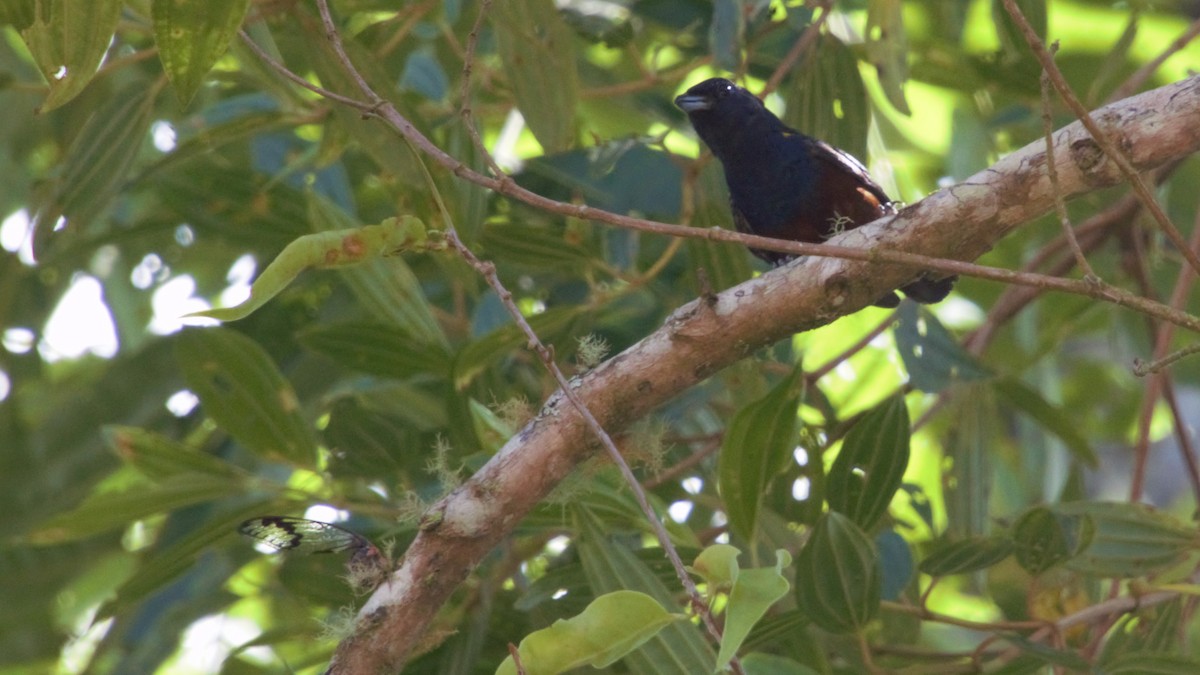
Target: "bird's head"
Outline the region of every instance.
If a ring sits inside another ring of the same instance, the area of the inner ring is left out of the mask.
[[[761,101],[747,90],[724,78],[712,78],[696,84],[674,100],[675,104],[686,113],[699,136],[719,155],[722,142],[730,142],[748,127],[771,128],[781,124],[775,116],[767,110]]]

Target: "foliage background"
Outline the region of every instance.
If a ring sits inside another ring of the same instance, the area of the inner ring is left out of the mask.
[[[504,307],[468,265],[448,254],[408,254],[337,271],[307,272],[268,306],[226,328],[174,330],[187,308],[160,307],[165,289],[191,278],[196,297],[218,302],[250,260],[258,270],[298,235],[414,214],[435,226],[441,221],[418,158],[402,140],[360,114],[291,85],[229,32],[241,24],[254,42],[294,72],[345,93],[348,83],[308,2],[209,2],[213,15],[234,17],[200,34],[227,36],[172,67],[167,2],[15,2],[4,5],[0,209],[13,233],[30,222],[25,252],[0,254],[0,662],[13,673],[319,670],[335,641],[311,639],[355,599],[340,580],[341,560],[262,557],[234,534],[238,521],[265,513],[299,514],[319,503],[349,512],[349,527],[404,551],[421,508],[482,464],[555,388],[506,315]],[[796,551],[823,506],[825,469],[831,466],[848,422],[920,379],[904,400],[913,421],[912,457],[890,516],[871,529],[884,571],[910,569],[944,541],[1006,533],[1029,505],[1140,496],[1187,522],[1200,487],[1183,460],[1200,399],[1194,360],[1170,370],[1166,399],[1130,373],[1133,360],[1154,354],[1153,325],[1130,311],[1077,296],[1043,295],[1005,315],[1001,285],[964,279],[951,300],[845,351],[892,317],[871,308],[761,352],[688,392],[621,439],[660,506],[691,504],[672,529],[686,553],[727,534],[716,455],[734,418],[799,366],[810,376],[799,418],[808,464],[793,463],[768,487],[754,540],[734,532],[747,564],[768,564],[774,547]],[[791,2],[496,2],[480,28],[467,98],[463,98],[463,63],[479,8],[468,3],[347,1],[333,4],[354,62],[427,138],[478,171],[484,166],[459,112],[466,104],[498,161],[527,189],[566,201],[701,227],[728,225],[719,166],[695,161],[699,147],[670,99],[696,80],[733,71],[758,91],[811,23],[814,12]],[[770,102],[792,125],[870,159],[875,176],[900,200],[964,178],[1040,136],[1039,68],[998,2],[837,2],[813,50],[787,73]],[[580,370],[595,361],[580,339],[602,340],[617,354],[702,291],[696,269],[718,290],[743,281],[759,269],[741,247],[676,240],[561,218],[432,170],[438,193],[465,242],[496,266],[561,365]],[[483,563],[441,616],[412,672],[492,672],[507,644],[580,608],[596,593],[630,585],[619,564],[675,584],[620,479],[600,462],[582,470]],[[1000,621],[1059,618],[1104,600],[1110,575],[1146,577],[1171,566],[1135,557],[1120,575],[1073,569],[1060,563],[1034,576],[1013,557],[982,573],[946,578],[928,597],[929,608],[957,620],[923,620],[887,604],[860,638],[875,646],[875,658],[888,665],[926,664],[942,651],[953,667]],[[1176,3],[1019,2],[1043,35],[1062,43],[1057,60],[1074,88],[1092,108],[1188,29],[1193,6]],[[1099,222],[1087,258],[1105,280],[1156,297],[1168,297],[1181,268],[1177,256],[1138,213],[1112,218],[1126,187],[1101,190],[1070,204],[1074,223]],[[1157,649],[1180,662],[1193,653],[1191,613],[1181,603],[1122,625],[1098,648],[1107,623],[1088,633],[1061,635],[1059,651],[1023,646],[1030,670]],[[750,641],[819,672],[857,672],[862,666],[856,641],[808,625],[790,596]],[[51,317],[67,291],[87,278],[100,292],[116,336],[116,352],[57,359],[46,339]],[[1050,216],[1008,238],[981,262],[1018,269],[1046,251],[1059,251],[1060,225]],[[1184,161],[1162,185],[1159,196],[1175,222],[1187,229],[1197,218],[1195,161]],[[1189,45],[1157,68],[1146,87],[1183,78],[1199,62],[1200,48]],[[904,576],[884,599],[915,603],[930,579]],[[263,652],[202,649],[190,640],[225,640],[235,647],[262,631]],[[678,672],[663,659],[645,656],[614,667],[617,672]],[[48,91],[37,64],[78,63]],[[179,391],[193,391],[204,404],[171,413],[165,402]],[[55,20],[86,28],[83,40],[55,41]],[[1130,478],[1135,448],[1149,463],[1144,477]],[[773,428],[752,429],[742,444],[765,443]],[[1188,561],[1189,543],[1172,545],[1168,562]],[[915,359],[896,344],[943,350]],[[88,76],[87,54],[104,55],[98,75]]]

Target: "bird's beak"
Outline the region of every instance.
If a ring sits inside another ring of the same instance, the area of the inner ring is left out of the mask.
[[[705,96],[697,94],[684,94],[674,99],[675,105],[687,113],[698,111],[708,110],[712,107],[712,103],[711,99]]]

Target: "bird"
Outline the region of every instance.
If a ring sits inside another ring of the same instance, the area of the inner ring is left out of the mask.
[[[834,235],[897,212],[897,207],[857,159],[848,153],[787,126],[752,93],[724,78],[712,78],[694,85],[674,100],[676,106],[686,113],[696,133],[723,166],[734,224],[739,232],[794,241],[820,243]],[[957,276],[939,277],[923,271],[919,277],[898,290],[923,305],[939,302],[949,294]],[[781,265],[794,257],[788,254],[751,248],[751,253],[775,266]],[[901,300],[893,291],[872,303],[881,307],[896,307]]]

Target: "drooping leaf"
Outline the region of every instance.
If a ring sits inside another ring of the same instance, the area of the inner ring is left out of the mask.
[[[1200,535],[1194,526],[1179,521],[1171,516],[1142,504],[1114,502],[1067,502],[1050,506],[1049,510],[1060,518],[1073,519],[1086,518],[1091,527],[1091,535],[1080,549],[1066,562],[1069,568],[1088,574],[1105,577],[1132,577],[1153,574],[1179,562],[1189,553],[1200,550]]]
[[[941,547],[921,561],[919,568],[922,573],[936,577],[967,573],[991,567],[1013,553],[1013,544],[1011,540],[1000,537],[976,537],[951,543]]]
[[[963,349],[949,332],[932,314],[915,303],[904,303],[899,310],[899,320],[894,330],[898,350],[909,374],[912,385],[919,390],[931,393],[939,393],[953,383],[986,379],[992,376],[991,372]]]
[[[1016,378],[1006,377],[995,382],[995,390],[1002,400],[1025,413],[1044,428],[1059,438],[1075,458],[1090,467],[1096,467],[1098,462],[1093,449],[1074,418],[1072,412],[1049,402],[1039,393]]]
[[[193,504],[235,496],[246,489],[241,481],[207,473],[180,473],[152,484],[141,484],[120,492],[105,492],[94,495],[74,510],[60,515],[46,522],[29,538],[40,544],[60,543],[77,540],[127,526],[138,520]]]
[[[22,35],[40,70],[50,86],[49,94],[38,110],[44,113],[59,107],[74,98],[91,82],[112,39],[124,2],[120,0],[42,0],[36,4],[32,23],[22,31]]]
[[[201,473],[231,479],[239,475],[237,468],[210,454],[186,446],[160,434],[135,427],[119,426],[110,426],[103,429],[103,434],[108,447],[123,461],[135,467],[149,478],[157,480],[183,473]]]
[[[135,606],[198,563],[203,552],[211,549],[224,541],[232,541],[236,536],[236,525],[252,515],[271,510],[268,503],[258,501],[213,518],[182,538],[160,547],[145,555],[138,572],[119,587],[115,598],[103,605],[97,613],[100,618],[116,615]]]
[[[410,216],[398,218],[389,218],[379,224],[350,229],[321,232],[302,236],[290,243],[258,276],[251,287],[250,297],[238,306],[200,311],[188,315],[232,321],[246,317],[288,286],[299,273],[309,268],[334,268],[355,265],[378,258],[393,256],[405,251],[445,249],[445,242],[430,236],[422,221]]]
[[[76,136],[61,164],[62,173],[49,187],[45,202],[38,205],[34,246],[40,257],[50,252],[50,244],[62,236],[75,238],[85,230],[97,229],[96,219],[111,203],[142,145],[154,113],[154,102],[159,87],[139,82],[120,91],[92,114]],[[55,229],[65,231],[52,234]]]
[[[488,224],[483,228],[482,244],[489,257],[502,261],[515,263],[532,267],[536,269],[563,268],[578,270],[586,269],[592,262],[593,255],[583,246],[566,241],[564,235],[554,233],[542,228],[537,228],[515,224]]]
[[[1028,509],[1014,524],[1012,534],[1017,563],[1025,570],[1035,575],[1063,563],[1087,547],[1094,533],[1094,526],[1087,514],[1074,514],[1068,515],[1057,513],[1043,506]]]
[[[738,70],[742,60],[742,51],[745,28],[745,10],[744,3],[734,0],[714,0],[712,18],[709,29],[709,38],[710,50],[717,65],[725,70],[732,71]]]
[[[684,614],[668,613],[659,602],[645,594],[633,591],[615,591],[598,597],[581,613],[569,619],[556,621],[552,626],[532,633],[522,640],[518,649],[524,674],[553,675],[587,664],[595,668],[607,667],[640,646],[659,632],[664,626],[684,618]],[[511,655],[497,668],[496,675],[514,675],[519,672]]]
[[[493,362],[528,342],[525,335],[516,324],[509,323],[466,345],[455,358],[454,370],[455,374],[454,379],[456,388],[461,391],[485,368]],[[543,342],[552,343],[555,338],[568,330],[583,311],[582,307],[572,306],[551,309],[526,319]]]
[[[907,56],[909,51],[906,30],[903,23],[902,4],[900,0],[869,0],[867,18],[867,55],[874,65],[884,92],[891,104],[900,112],[907,115],[911,112],[905,97],[903,85],[908,78]]]
[[[263,348],[246,336],[225,328],[184,330],[178,337],[176,353],[188,387],[197,395],[205,412],[227,432],[252,451],[265,456],[310,466],[315,460],[316,445],[311,426],[303,415],[296,395]]]
[[[1200,671],[1200,659],[1190,655],[1158,652],[1130,652],[1104,665],[1102,671],[1106,675],[1191,675]]]
[[[181,103],[185,106],[191,101],[210,69],[227,49],[230,41],[241,24],[250,6],[250,0],[209,0],[199,3],[188,0],[152,0],[151,11],[156,43],[161,61]]]
[[[732,575],[723,633],[716,666],[718,670],[726,668],[754,627],[774,604],[788,593],[790,585],[782,573],[783,569],[791,565],[792,558],[785,550],[776,550],[776,564],[772,567],[740,569],[735,556],[729,565]]]
[[[840,451],[826,479],[826,495],[831,508],[848,516],[865,530],[870,530],[886,512],[892,498],[899,487],[909,460],[910,426],[907,409],[902,395],[896,395],[886,400],[865,414],[847,433]]]
[[[647,594],[664,606],[673,606],[674,593],[628,548],[609,540],[609,535],[589,509],[576,507],[574,511],[580,534],[578,549],[585,573],[593,592],[598,595],[619,590],[639,591]],[[673,622],[638,649],[625,656],[624,664],[630,672],[645,673],[659,672],[660,664],[669,664],[678,672],[710,672],[715,656],[697,626],[685,622]]]
[[[737,413],[724,437],[718,466],[719,487],[733,530],[747,540],[753,540],[764,496],[774,478],[791,459],[798,438],[799,420],[796,414],[803,394],[804,381],[802,369],[796,368],[763,398],[748,405]]]
[[[405,378],[424,373],[442,376],[449,376],[450,356],[440,345],[432,345],[416,339],[395,325],[373,322],[344,322],[335,324],[314,325],[297,334],[301,344],[332,359],[345,367],[382,377]]]
[[[493,411],[473,398],[468,403],[476,437],[480,439],[485,451],[491,453],[497,452],[512,435],[515,431]]]
[[[0,25],[10,25],[18,30],[23,30],[31,25],[34,20],[37,0],[8,0],[0,4]]]
[[[858,68],[858,60],[853,51],[834,35],[824,34],[818,38],[811,53],[813,57],[794,72],[786,89],[787,106],[783,121],[804,133],[820,139],[848,152],[863,162],[867,161],[867,135],[870,118],[870,111],[865,86]]]
[[[796,598],[799,608],[821,628],[834,633],[848,633],[863,628],[878,612],[881,599],[881,572],[877,553],[871,542],[852,520],[836,511],[829,511],[818,521],[796,561]]]
[[[411,89],[434,101],[439,101],[445,98],[449,85],[447,76],[433,54],[427,51],[416,51],[411,54],[405,63],[404,70],[401,79],[401,86]]]
[[[818,671],[785,657],[759,652],[753,652],[739,659],[746,675],[819,675]]]
[[[496,34],[500,55],[519,108],[529,128],[547,153],[565,150],[574,145],[576,130],[576,108],[579,85],[570,29],[560,16],[552,0],[507,0],[493,5],[490,15]]]
[[[391,321],[416,338],[434,344],[447,344],[446,337],[434,317],[432,309],[415,274],[401,256],[392,256],[385,258],[377,256],[338,270],[342,277],[372,318],[382,321]],[[313,191],[308,191],[307,196],[308,217],[314,230],[321,232],[343,230],[358,230],[364,226],[345,210]],[[386,219],[380,225],[367,227],[383,227],[382,238],[412,236],[421,238],[415,230],[405,234],[406,229],[414,227],[406,215],[398,220]],[[398,224],[399,230],[385,231]],[[425,240],[433,244],[433,236]]]

